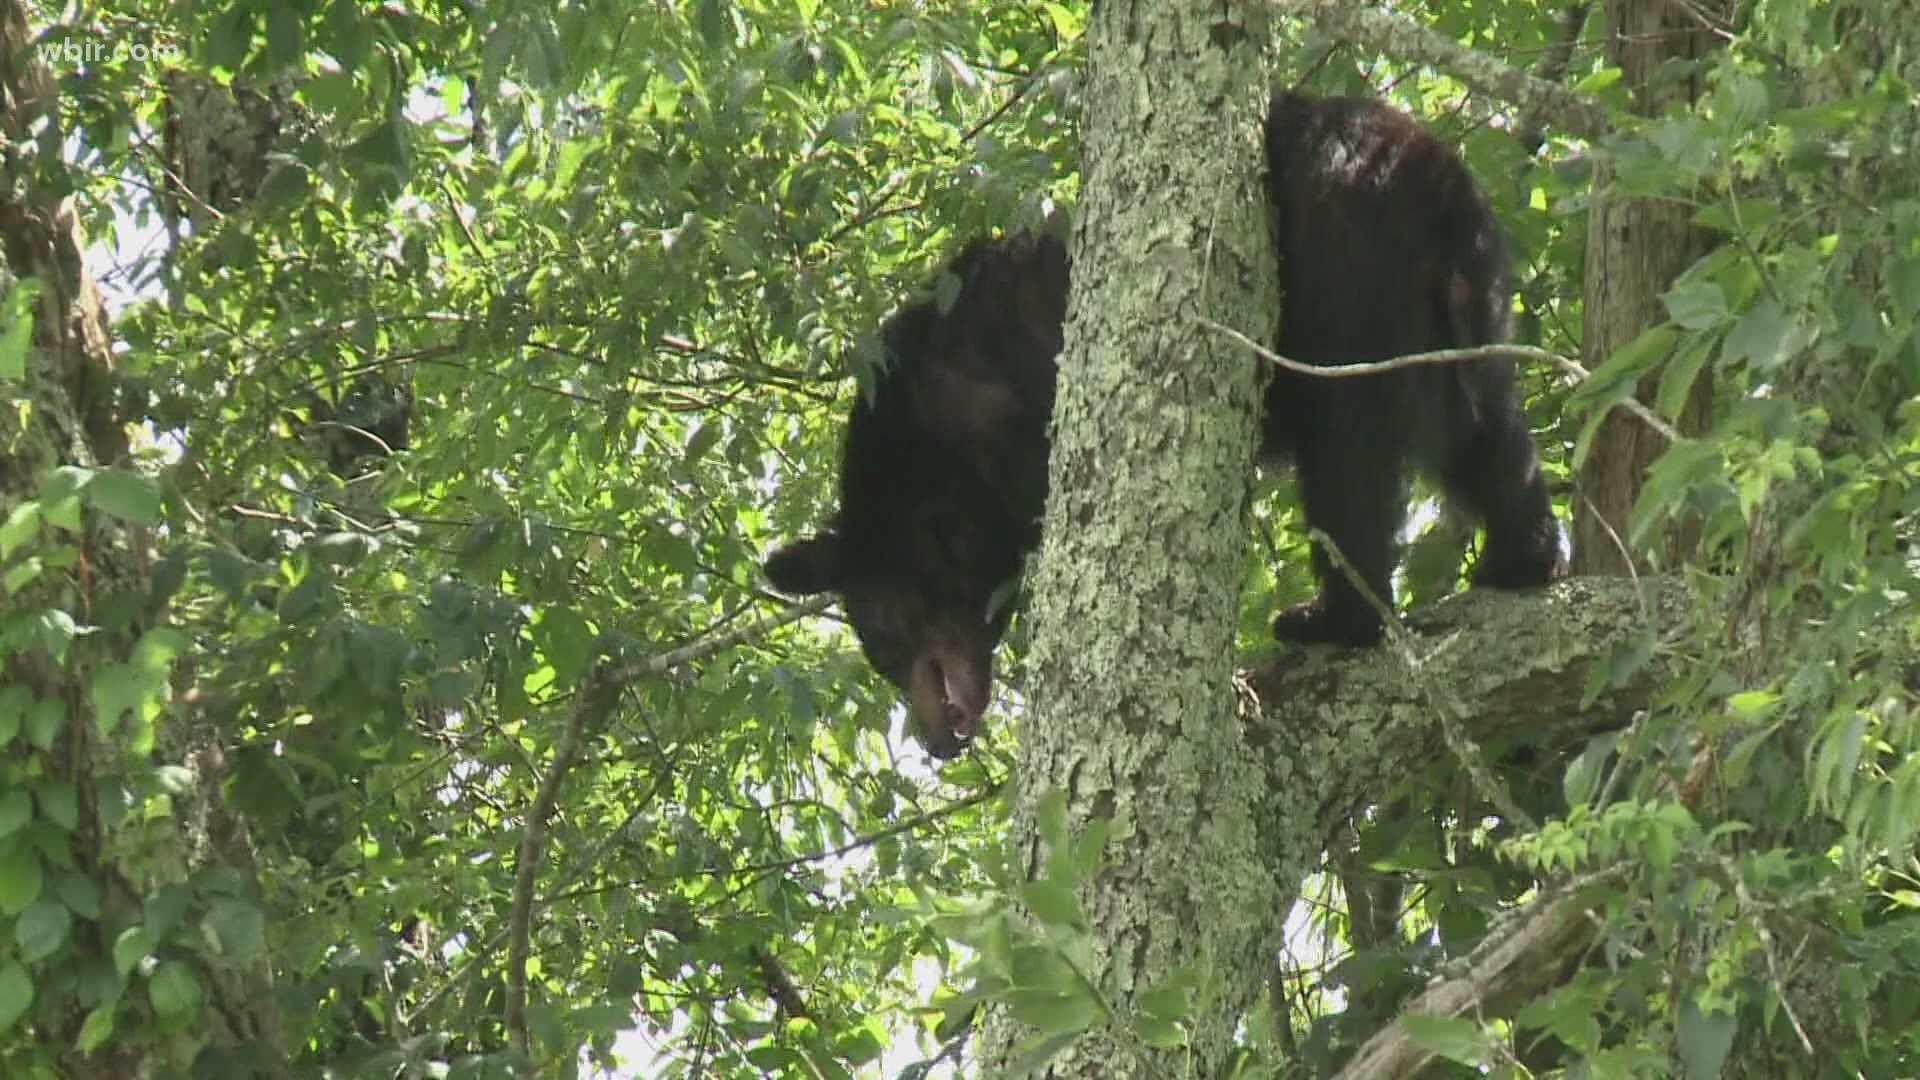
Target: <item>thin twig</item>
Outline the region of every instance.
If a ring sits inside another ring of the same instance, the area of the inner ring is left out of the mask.
[[[1571,358],[1538,347],[1509,344],[1489,344],[1464,348],[1437,350],[1400,356],[1380,361],[1329,366],[1315,365],[1281,356],[1238,331],[1205,317],[1195,319],[1202,327],[1226,336],[1251,350],[1264,359],[1288,371],[1313,377],[1336,378],[1371,376],[1424,364],[1469,362],[1482,359],[1503,359],[1549,363],[1576,383],[1591,377],[1591,372]],[[1683,436],[1662,418],[1636,399],[1629,397],[1618,402],[1670,441],[1683,442]]]
[[[638,679],[656,676],[672,669],[754,639],[781,626],[823,611],[833,600],[832,595],[821,595],[791,605],[776,613],[724,631],[710,634],[681,646],[631,664],[614,673],[614,681],[622,685]]]
[[[1629,576],[1633,583],[1643,618],[1648,614],[1648,604],[1638,571],[1636,561],[1622,538],[1589,497],[1582,493],[1582,502],[1593,519],[1599,523],[1612,542],[1627,568]]]

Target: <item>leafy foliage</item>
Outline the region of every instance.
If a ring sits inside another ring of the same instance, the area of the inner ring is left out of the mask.
[[[527,1024],[539,1076],[618,1065],[653,1076],[930,1074],[954,1061],[978,1007],[1005,1007],[1033,1027],[1032,1064],[1106,1022],[1153,1046],[1183,1046],[1219,972],[1203,957],[1122,1017],[1091,972],[1084,896],[1112,822],[1073,837],[1054,808],[1036,877],[1002,849],[1011,726],[936,774],[904,740],[892,697],[830,618],[715,644],[772,606],[756,575],[767,541],[816,521],[829,500],[838,415],[878,360],[876,321],[957,240],[1074,198],[1082,4],[581,3],[161,5],[124,0],[48,28],[41,41],[178,45],[179,56],[47,62],[61,82],[60,123],[7,148],[23,177],[78,196],[92,235],[114,237],[118,393],[144,435],[132,468],[54,470],[0,515],[0,661],[43,661],[84,681],[104,754],[98,807],[53,766],[79,710],[0,685],[0,1073],[43,1076],[63,1052],[39,1036],[78,1015],[79,1050],[138,1049],[177,1069],[236,1075],[256,1052],[290,1058],[298,1075],[500,1075],[521,1064],[507,1021],[508,944],[525,828],[589,671],[605,657],[635,674],[562,783],[532,875]],[[1440,73],[1301,34],[1289,64],[1317,89],[1382,91],[1458,140],[1515,240],[1524,342],[1577,355],[1591,154],[1614,156],[1614,192],[1683,200],[1720,243],[1666,293],[1667,316],[1572,391],[1555,371],[1527,370],[1528,398],[1556,481],[1589,451],[1596,418],[1643,385],[1668,417],[1699,377],[1716,388],[1713,428],[1668,450],[1622,538],[1646,552],[1678,520],[1705,537],[1692,623],[1633,636],[1597,681],[1659,663],[1665,690],[1632,727],[1579,745],[1488,747],[1527,822],[1507,819],[1446,760],[1361,817],[1305,888],[1282,1013],[1246,1022],[1246,1070],[1323,1076],[1550,880],[1580,877],[1606,924],[1562,985],[1495,1023],[1433,1017],[1412,1032],[1463,1075],[1714,1076],[1744,1053],[1746,1074],[1911,1073],[1920,972],[1914,519],[1920,504],[1920,193],[1906,160],[1915,132],[1913,55],[1864,41],[1845,20],[1895,26],[1891,3],[1768,4],[1696,70],[1708,88],[1699,108],[1632,125],[1604,148],[1512,139],[1513,115]],[[263,95],[278,119],[253,185],[182,194],[179,147],[207,134],[178,116],[189,85]],[[1262,646],[1271,610],[1310,591],[1290,487],[1264,486],[1240,640]],[[1519,62],[1551,43],[1557,11],[1523,0],[1425,5],[1431,28]],[[220,969],[271,968],[284,1044],[252,1047],[214,1022]],[[1466,536],[1423,517],[1402,589],[1417,602],[1457,586]],[[105,527],[136,527],[157,548],[149,588],[91,579]],[[0,385],[27,377],[38,282],[12,283],[0,310]],[[1617,95],[1588,38],[1569,73],[1587,94]],[[369,396],[401,410],[402,447],[360,413]],[[93,875],[73,853],[97,822],[112,873]],[[206,828],[205,803],[223,806],[243,836]]]

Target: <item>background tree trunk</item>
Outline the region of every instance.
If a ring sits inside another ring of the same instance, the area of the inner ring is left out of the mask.
[[[1040,866],[1034,816],[1038,797],[1053,788],[1065,792],[1073,824],[1101,815],[1116,821],[1104,868],[1081,893],[1093,928],[1090,979],[1123,1021],[1144,993],[1185,965],[1212,966],[1219,996],[1184,1049],[1153,1051],[1108,1029],[1055,1063],[1053,1075],[1100,1077],[1212,1075],[1231,1047],[1235,1022],[1265,981],[1285,909],[1258,852],[1268,780],[1251,756],[1226,750],[1243,744],[1232,684],[1232,639],[1247,537],[1246,516],[1264,370],[1243,350],[1194,327],[1205,316],[1270,341],[1276,276],[1260,166],[1267,28],[1258,5],[1187,2],[1157,6],[1101,5],[1090,24],[1082,204],[1051,454],[1051,493],[1034,583],[1036,632],[1030,670],[1031,714],[1022,732],[1016,836],[1034,874]],[[1005,1063],[1016,1031],[1006,1019],[989,1028],[986,1060]]]
[[[167,693],[170,670],[162,660],[128,721],[95,712],[100,701],[119,701],[121,689],[95,686],[105,674],[122,681],[144,651],[164,649],[152,630],[166,619],[149,607],[149,532],[85,502],[72,538],[78,547],[74,575],[49,573],[6,599],[12,613],[65,614],[89,632],[59,653],[42,646],[0,649],[0,686],[26,689],[37,703],[58,703],[61,722],[49,748],[14,739],[10,767],[72,788],[77,813],[66,823],[40,803],[45,822],[63,828],[70,866],[47,869],[42,904],[58,903],[72,922],[65,955],[33,976],[91,963],[88,986],[38,977],[32,1013],[25,1020],[64,1076],[114,1078],[199,1067],[226,1075],[280,1075],[283,1036],[265,950],[254,934],[244,943],[226,933],[237,924],[220,917],[192,934],[219,937],[219,947],[193,950],[165,996],[146,981],[160,969],[126,968],[124,933],[138,927],[154,937],[148,952],[182,963],[147,906],[160,892],[187,893],[185,916],[197,924],[210,907],[242,902],[231,891],[201,892],[199,874],[237,864],[248,887],[253,879],[245,826],[226,813],[219,791],[224,774],[218,740],[194,718],[193,694],[185,692],[152,738],[160,762],[183,764],[195,782],[169,788],[167,812],[145,817],[140,801],[158,795],[147,754],[129,751],[149,730],[139,714]],[[0,296],[33,279],[40,291],[25,374],[25,408],[0,408],[0,521],[47,493],[56,469],[126,467],[128,450],[106,307],[84,264],[85,244],[73,199],[45,184],[51,174],[24,155],[9,158],[0,191]],[[54,79],[32,51],[32,33],[22,4],[0,4],[0,121],[9,140],[33,142],[33,125],[57,122]],[[49,564],[68,534],[45,526],[23,541],[47,546]],[[72,870],[90,884],[83,890],[67,878],[53,900],[54,869]],[[117,971],[119,982],[110,995],[98,980]],[[191,664],[182,664],[183,685],[190,683]]]
[[[1708,239],[1692,226],[1693,207],[1671,199],[1621,197],[1606,192],[1614,171],[1603,154],[1596,165],[1585,269],[1583,363],[1591,371],[1649,327],[1667,319],[1660,295],[1709,248]],[[1575,481],[1571,569],[1575,575],[1624,574],[1634,567],[1645,569],[1644,560],[1628,558],[1628,522],[1648,469],[1667,447],[1663,437],[1638,418],[1616,409],[1603,421]],[[1682,73],[1678,66],[1712,48],[1714,40],[1693,10],[1664,0],[1610,0],[1605,7],[1605,46],[1607,63],[1620,67],[1640,116],[1659,117],[1672,107],[1688,108],[1701,90],[1702,72]],[[1684,434],[1704,431],[1710,416],[1713,383],[1704,370],[1696,378],[1675,426]],[[1674,529],[1664,542],[1667,565],[1689,554],[1698,538],[1693,528]],[[1636,393],[1651,404],[1656,384],[1650,377]]]

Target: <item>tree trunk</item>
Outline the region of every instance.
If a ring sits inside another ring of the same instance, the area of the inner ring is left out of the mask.
[[[0,519],[14,525],[38,512],[40,526],[8,533],[6,555],[44,557],[46,568],[8,598],[0,638],[0,689],[20,691],[57,721],[45,738],[7,741],[10,771],[37,779],[42,840],[58,829],[61,858],[42,858],[33,847],[7,852],[9,874],[42,874],[39,895],[25,911],[0,916],[5,935],[47,941],[48,926],[69,927],[45,954],[8,969],[33,986],[31,1009],[9,1031],[7,1067],[103,1079],[207,1069],[222,1075],[277,1075],[282,1038],[264,949],[249,899],[205,873],[248,858],[244,828],[224,811],[217,739],[177,717],[194,715],[189,696],[162,715],[179,638],[163,629],[149,590],[147,536],[135,491],[153,492],[149,482],[103,471],[126,463],[128,443],[119,405],[106,307],[82,260],[85,246],[73,200],[44,183],[54,172],[24,155],[8,158],[0,187],[0,295],[11,294],[28,278],[40,289],[25,364],[23,406],[0,409]],[[53,78],[35,55],[24,5],[0,4],[0,123],[15,146],[61,147]],[[52,635],[19,635],[19,620],[73,627],[77,633],[55,648]],[[153,765],[184,765],[192,784],[160,783]],[[66,500],[54,488],[80,477],[100,493]],[[52,123],[55,138],[27,134],[40,123]],[[175,908],[171,926],[159,925],[159,908]]]
[[[1583,361],[1590,371],[1645,330],[1667,319],[1660,297],[1676,277],[1707,251],[1707,240],[1692,225],[1693,208],[1677,200],[1617,197],[1606,192],[1613,170],[1603,157],[1596,168],[1586,256]],[[1665,439],[1639,418],[1617,409],[1604,419],[1575,481],[1571,570],[1574,575],[1621,575],[1646,568],[1645,560],[1630,553],[1627,524],[1649,467],[1667,449]],[[1701,73],[1674,79],[1667,65],[1703,54],[1714,42],[1692,10],[1663,0],[1612,0],[1606,5],[1605,46],[1608,62],[1621,68],[1639,115],[1662,116],[1670,106],[1689,107],[1701,90]],[[1710,418],[1712,385],[1704,370],[1696,378],[1675,426],[1683,435],[1704,431]],[[1693,551],[1698,531],[1683,524],[1665,537],[1663,561],[1670,567]],[[1644,380],[1636,395],[1650,404],[1658,376]]]
[[[1061,362],[1044,545],[1036,566],[1029,716],[1022,731],[1016,835],[1034,876],[1042,867],[1034,813],[1048,790],[1064,791],[1071,824],[1103,816],[1116,821],[1103,868],[1079,890],[1093,933],[1088,978],[1121,1023],[1133,1018],[1142,995],[1186,965],[1208,968],[1219,984],[1186,1047],[1157,1051],[1108,1027],[1054,1062],[1052,1075],[1102,1077],[1212,1075],[1230,1049],[1236,1021],[1266,980],[1285,908],[1259,852],[1268,779],[1243,746],[1232,677],[1232,640],[1247,534],[1245,524],[1264,370],[1242,349],[1195,327],[1204,316],[1270,341],[1276,277],[1260,165],[1267,27],[1257,5],[1184,2],[1159,6],[1100,5],[1090,23],[1082,214],[1075,243],[1071,306]],[[986,1032],[986,1061],[1004,1064],[1016,1056],[1017,1023],[996,1015]]]

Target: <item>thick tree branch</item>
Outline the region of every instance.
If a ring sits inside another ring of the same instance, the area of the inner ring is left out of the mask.
[[[1264,861],[1276,880],[1298,882],[1317,868],[1358,811],[1386,800],[1404,778],[1462,750],[1456,742],[1477,753],[1477,741],[1519,733],[1544,746],[1572,746],[1595,732],[1623,728],[1645,707],[1665,668],[1656,635],[1680,631],[1689,593],[1677,577],[1571,579],[1525,594],[1477,588],[1413,612],[1392,648],[1279,647],[1264,663],[1242,675],[1248,743],[1266,764],[1270,797],[1261,820],[1274,824],[1262,833]],[[1442,1012],[1466,999],[1489,1016],[1540,987],[1519,980],[1536,977],[1550,987],[1565,967],[1549,961],[1576,954],[1586,932],[1579,908],[1540,907],[1510,934],[1494,935],[1470,961],[1465,980],[1443,994],[1436,987],[1412,1011]],[[1367,1045],[1354,1076],[1407,1076],[1418,1065],[1404,1033],[1389,1028]],[[1595,666],[1610,663],[1620,642],[1656,634],[1652,661],[1612,673],[1593,701],[1584,700]]]
[[[1405,1016],[1473,1018],[1502,1012],[1502,1004],[1528,1000],[1553,986],[1570,963],[1593,942],[1597,924],[1575,886],[1540,900],[1493,933],[1465,960],[1463,973],[1433,984],[1404,1008],[1401,1018],[1371,1037],[1336,1076],[1336,1080],[1398,1080],[1411,1076],[1437,1056],[1414,1039],[1405,1022]]]
[[[615,697],[619,685],[610,678],[610,665],[604,660],[593,667],[582,682],[546,775],[542,779],[526,818],[516,854],[515,874],[508,928],[507,990],[503,1021],[515,1050],[531,1058],[530,1034],[526,1022],[527,963],[535,886],[550,818],[557,806],[560,788],[579,755],[589,730],[599,727]]]
[[[1529,593],[1472,589],[1413,613],[1405,622],[1418,664],[1413,668],[1392,649],[1283,648],[1242,680],[1259,707],[1247,737],[1268,762],[1280,811],[1297,817],[1302,806],[1316,807],[1319,825],[1305,850],[1274,866],[1281,878],[1303,875],[1352,812],[1384,797],[1398,779],[1448,752],[1425,684],[1437,684],[1466,705],[1465,732],[1475,739],[1521,731],[1542,742],[1561,743],[1624,725],[1643,706],[1661,670],[1658,657],[1584,705],[1586,675],[1629,635],[1678,627],[1687,592],[1677,578],[1577,578]]]
[[[1604,109],[1557,84],[1463,46],[1412,19],[1343,0],[1278,0],[1276,7],[1285,14],[1309,18],[1336,35],[1394,57],[1428,63],[1451,74],[1474,89],[1513,104],[1530,118],[1590,139],[1599,137],[1609,129]]]
[[[49,375],[62,386],[78,411],[86,447],[95,463],[112,464],[125,457],[128,446],[124,423],[118,412],[112,374],[114,364],[107,312],[97,285],[84,267],[85,242],[74,200],[63,191],[48,191],[35,178],[33,161],[16,150],[0,161],[0,245],[9,278],[36,278],[43,286],[35,316],[34,343],[44,349],[50,361]],[[34,145],[29,128],[54,110],[56,87],[51,73],[31,49],[33,39],[24,4],[0,3],[0,135],[15,143]]]
[[[1559,19],[1559,32],[1551,47],[1538,58],[1533,73],[1535,79],[1563,86],[1580,38],[1584,30],[1592,4],[1585,2],[1570,2],[1562,9]],[[1523,109],[1514,130],[1516,139],[1529,155],[1535,155],[1545,143],[1549,117],[1538,108]]]

